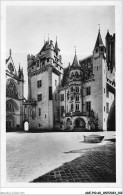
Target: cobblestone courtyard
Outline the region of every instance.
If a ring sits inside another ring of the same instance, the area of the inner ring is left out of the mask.
[[[95,133],[74,132],[64,133],[26,133],[12,132],[7,134],[7,157],[6,155],[7,163],[7,182],[116,182],[115,157],[115,132],[101,132],[96,134],[105,136],[105,140],[101,143],[95,144],[88,144],[83,142],[83,135],[95,134]]]

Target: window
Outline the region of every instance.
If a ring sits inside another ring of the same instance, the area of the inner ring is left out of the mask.
[[[42,81],[40,80],[38,81],[37,82],[37,86],[39,89],[42,85]]]
[[[61,101],[64,101],[64,94],[61,94]]]
[[[73,92],[73,87],[71,87],[71,92]]]
[[[91,109],[91,101],[87,101],[89,102],[86,102],[86,111],[90,113]]]
[[[57,86],[57,80],[55,80],[55,86]]]
[[[45,117],[46,119],[46,115],[45,113]]]
[[[49,59],[47,59],[47,62],[49,62]]]
[[[109,99],[109,92],[107,88],[107,92],[106,95]]]
[[[38,94],[37,96],[37,100],[40,101],[42,100],[42,94]]]
[[[98,70],[98,65],[97,67],[97,72]]]
[[[76,87],[76,92],[79,92],[79,87]]]
[[[73,109],[73,104],[71,104],[71,112]]]
[[[52,100],[52,86],[49,86],[49,100]]]
[[[13,112],[14,112],[14,108],[12,104],[11,103],[7,103],[6,107],[6,111]]]
[[[41,126],[39,123],[39,128]]]
[[[79,110],[79,104],[76,104],[76,110]]]
[[[32,68],[33,69],[34,69],[33,65]]]
[[[79,101],[79,96],[76,96],[76,101]]]
[[[63,116],[64,110],[64,106],[61,106],[61,116]]]
[[[41,116],[41,108],[39,108],[39,116]]]
[[[73,101],[73,94],[71,97],[71,101]]]
[[[91,87],[87,87],[86,90],[86,95],[90,95],[91,93]]]
[[[104,94],[105,92],[105,87],[104,89]]]
[[[109,103],[106,103],[106,113],[109,113]]]
[[[11,79],[9,79],[7,80],[6,89],[6,96],[9,97],[18,98],[18,92],[15,81]]]
[[[104,107],[104,113],[105,111],[105,105]]]

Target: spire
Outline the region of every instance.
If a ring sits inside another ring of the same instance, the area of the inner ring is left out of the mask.
[[[76,53],[76,46],[75,49],[75,54],[74,59],[72,65],[72,66],[77,67],[79,66]]]
[[[100,46],[103,46],[103,43],[102,38],[100,32],[100,25],[99,27],[98,34],[96,42],[94,49],[95,49]]]
[[[49,42],[49,33],[48,35],[48,44]]]
[[[60,50],[58,46],[57,39],[57,35],[56,38],[55,49],[54,49],[57,55],[58,55],[58,53]]]

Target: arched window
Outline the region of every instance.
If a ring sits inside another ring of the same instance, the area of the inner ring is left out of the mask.
[[[14,112],[15,110],[13,105],[11,104],[13,103],[7,102],[6,105],[6,111],[11,112],[15,113]]]
[[[79,87],[76,87],[76,92],[79,92]]]
[[[11,79],[10,78],[7,82],[6,87],[6,96],[9,97],[18,98],[18,93],[17,88],[15,82]]]

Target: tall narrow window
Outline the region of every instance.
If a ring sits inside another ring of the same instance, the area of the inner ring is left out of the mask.
[[[73,109],[73,104],[71,104],[71,112]]]
[[[86,90],[86,95],[90,95],[91,93],[91,87],[87,87]]]
[[[39,116],[41,116],[41,108],[39,108]]]
[[[76,96],[76,101],[79,101],[79,96]]]
[[[91,101],[87,102],[86,103],[86,111],[90,113],[91,109]]]
[[[52,86],[49,86],[49,100],[52,100]]]
[[[79,104],[76,104],[76,109],[78,112],[79,108]]]
[[[109,113],[109,103],[107,101],[106,106],[106,113]]]
[[[64,101],[64,94],[61,94],[61,101]]]

